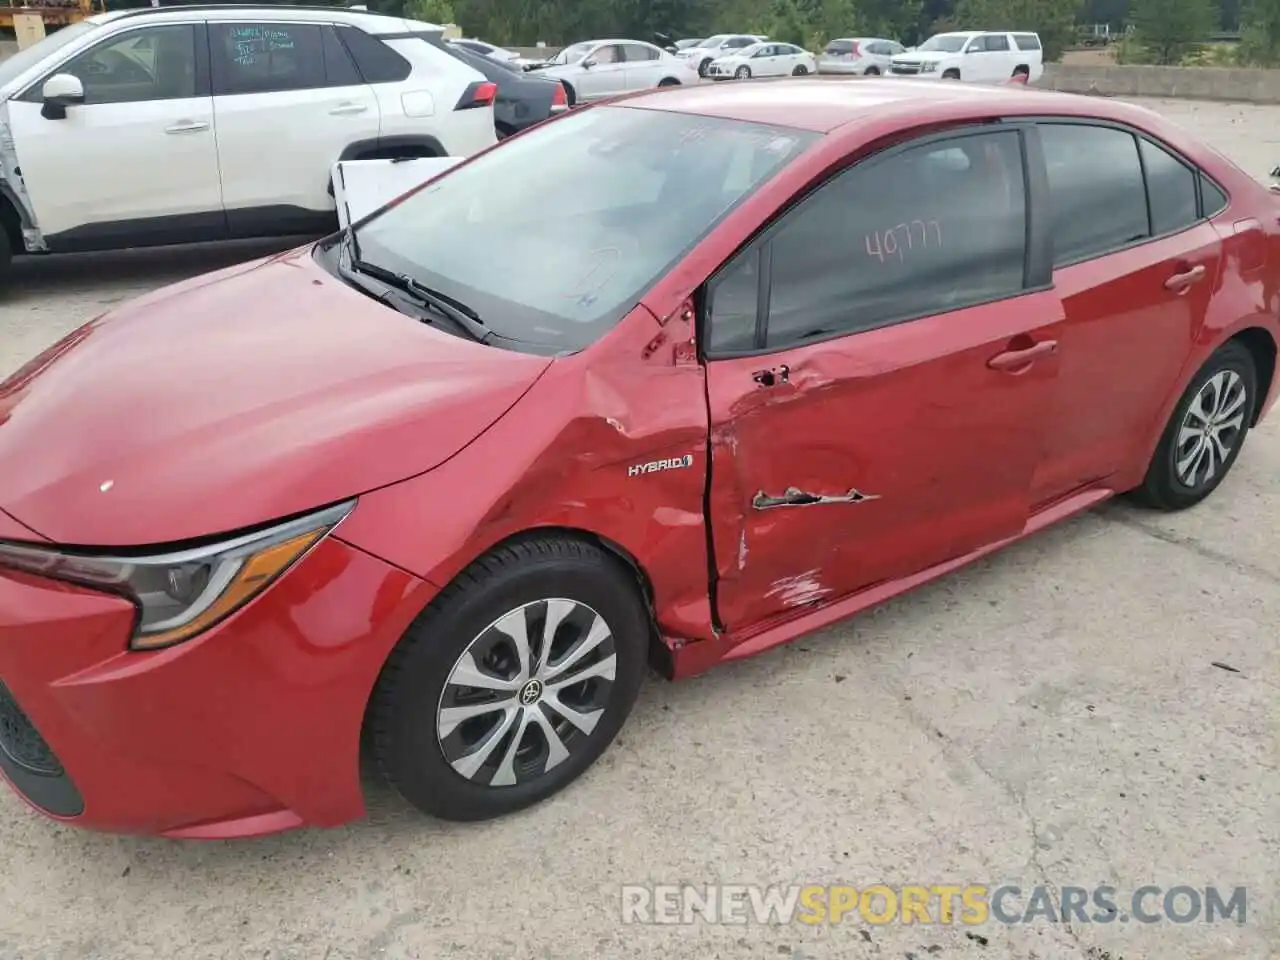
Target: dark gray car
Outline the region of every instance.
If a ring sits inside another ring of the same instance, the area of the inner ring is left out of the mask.
[[[477,70],[498,87],[494,105],[495,127],[498,138],[504,138],[568,109],[568,102],[565,89],[559,81],[523,71],[519,66],[480,55],[435,37],[428,42]]]

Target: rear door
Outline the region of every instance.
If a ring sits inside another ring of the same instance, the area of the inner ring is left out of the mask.
[[[656,86],[662,78],[660,74],[663,65],[660,59],[660,51],[655,47],[639,43],[621,44],[625,68],[624,89],[629,90],[645,89]]]
[[[1019,130],[964,130],[922,139],[862,161],[811,193],[726,264],[708,284],[701,344],[706,360],[712,443],[711,505],[719,619],[729,631],[740,630],[799,607],[829,601],[876,583],[902,577],[1022,531],[1029,514],[1031,481],[1039,460],[1043,416],[1054,394],[1061,307],[1049,284],[1042,240],[1028,241]]]
[[[1062,367],[1045,437],[1045,455],[1033,485],[1033,502],[1040,506],[1120,471],[1143,444],[1162,405],[1179,380],[1184,363],[1203,324],[1221,266],[1221,239],[1205,217],[1195,168],[1168,149],[1123,127],[1076,122],[1053,122],[1037,126],[1046,164],[1053,217],[1054,282],[1065,307],[1066,323],[1062,335]]]
[[[379,137],[380,121],[376,95],[363,81],[331,25],[291,21],[211,21],[208,25],[214,98],[215,123],[225,209],[231,234],[245,236],[330,230],[334,206],[329,191],[330,170],[348,144]]]

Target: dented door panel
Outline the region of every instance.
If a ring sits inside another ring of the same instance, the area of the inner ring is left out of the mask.
[[[1020,532],[1029,518],[1031,478],[1040,461],[1042,420],[1051,400],[1060,361],[1053,347],[1064,319],[1061,303],[1050,290],[770,354],[708,361],[712,454],[710,496],[718,616],[730,633],[799,608],[831,601],[878,582],[898,578]],[[1032,349],[1029,361],[1009,363],[1008,354]],[[760,371],[781,369],[786,377],[759,378]]]

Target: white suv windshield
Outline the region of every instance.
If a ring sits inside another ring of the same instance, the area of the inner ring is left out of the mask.
[[[31,46],[19,51],[0,63],[0,88],[2,88],[61,49],[92,30],[97,29],[97,25],[87,21],[81,21],[47,34],[44,38]]]
[[[961,51],[969,37],[961,35],[936,35],[927,40],[916,49],[922,52],[936,52],[955,53]]]
[[[596,107],[564,116],[461,165],[356,230],[360,260],[405,276],[471,307],[494,334],[507,340],[574,351],[590,344],[625,315],[641,296],[734,206],[818,138],[818,134],[782,127],[629,107]]]
[[[730,35],[716,35],[702,41],[699,46],[705,49],[713,49],[718,47],[723,43],[730,38]]]

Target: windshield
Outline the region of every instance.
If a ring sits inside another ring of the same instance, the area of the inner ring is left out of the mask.
[[[677,41],[675,45],[677,49],[682,50],[696,47],[705,42],[699,38],[697,39],[684,39]]]
[[[47,34],[43,39],[0,62],[0,87],[9,84],[25,72],[73,41],[96,28],[96,24],[86,21],[81,21]]]
[[[594,41],[573,44],[562,51],[549,61],[554,64],[571,64],[580,61],[598,44]]]
[[[956,53],[961,51],[969,38],[965,35],[942,34],[931,37],[916,49],[921,52],[935,52]]]
[[[702,41],[698,46],[705,49],[710,49],[718,47],[725,41],[729,39],[730,35],[716,35]]]
[[[404,275],[473,309],[497,337],[566,350],[581,350],[629,313],[647,289],[668,270],[734,206],[819,137],[816,133],[741,121],[616,106],[573,112],[524,134],[454,169],[380,214],[355,231],[361,260]]]

